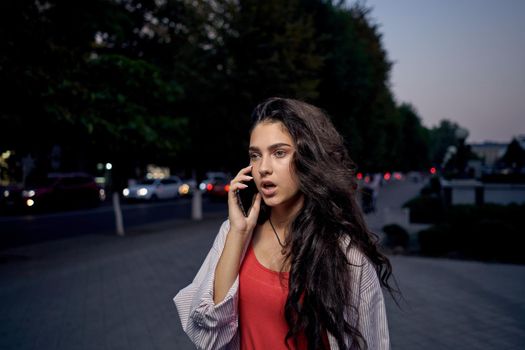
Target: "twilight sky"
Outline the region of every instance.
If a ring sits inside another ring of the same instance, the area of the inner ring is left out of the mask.
[[[514,136],[525,133],[525,0],[366,0],[367,7],[372,7],[371,18],[377,23],[390,61],[394,63],[390,78],[392,89],[397,101],[411,103],[416,109],[427,127],[437,125],[440,120],[446,118],[457,122],[470,131],[467,142],[479,142],[487,140],[508,142]]]

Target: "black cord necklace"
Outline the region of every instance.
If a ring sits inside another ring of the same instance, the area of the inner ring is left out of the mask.
[[[286,252],[286,245],[283,244],[280,239],[275,229],[270,217],[269,218],[269,222],[274,233],[278,241],[278,242],[282,249],[281,248],[281,253],[283,256]]]

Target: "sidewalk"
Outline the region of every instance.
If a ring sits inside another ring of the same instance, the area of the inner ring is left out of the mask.
[[[123,238],[114,236],[91,236],[14,249],[5,254],[0,265],[0,348],[5,350],[16,349],[194,349],[182,331],[172,299],[177,291],[190,282],[209,248],[223,218],[215,215],[200,222],[181,221],[165,222],[154,227],[144,227]],[[396,256],[391,258],[395,273],[405,299],[400,310],[387,296],[387,308],[393,349],[521,349],[525,343],[525,266],[502,265]]]

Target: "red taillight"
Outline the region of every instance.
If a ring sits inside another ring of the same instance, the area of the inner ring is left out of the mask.
[[[357,179],[360,180],[362,180],[363,176],[363,174],[362,173],[358,173],[357,175]]]
[[[370,181],[370,176],[366,175],[368,176],[365,176],[365,183],[369,183]]]
[[[207,191],[211,191],[213,188],[214,187],[213,184],[210,183],[206,185],[206,187]]]
[[[390,180],[391,176],[392,175],[388,172],[384,174],[384,178],[386,181]]]
[[[228,183],[226,186],[225,184],[225,188],[224,186],[226,192],[229,192],[230,186]]]
[[[431,167],[430,169],[430,173],[433,175],[436,174],[437,170],[435,167]]]

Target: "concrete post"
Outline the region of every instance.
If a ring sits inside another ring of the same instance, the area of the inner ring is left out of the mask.
[[[120,205],[120,200],[119,195],[117,192],[113,192],[112,198],[113,202],[113,206],[115,215],[116,227],[116,231],[117,235],[121,236],[125,235],[123,223],[122,213]]]
[[[192,200],[192,220],[202,220],[203,215],[202,214],[202,193],[200,189],[196,188],[193,193]]]

